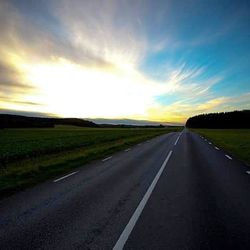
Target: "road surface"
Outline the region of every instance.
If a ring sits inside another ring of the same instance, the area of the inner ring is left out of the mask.
[[[63,176],[50,180],[0,201],[0,249],[140,249],[250,249],[250,174],[248,167],[205,139],[194,133],[185,130],[181,133],[171,133],[153,139],[87,165]]]

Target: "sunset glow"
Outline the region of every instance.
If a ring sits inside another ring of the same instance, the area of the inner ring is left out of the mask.
[[[248,27],[249,21],[249,14],[243,4],[238,4],[236,12],[233,2],[227,11],[221,8],[191,1],[191,9],[200,11],[193,20],[189,20],[189,12],[182,13],[175,1],[166,1],[154,5],[154,1],[141,2],[125,1],[1,1],[0,6],[1,35],[0,40],[0,111],[20,111],[65,117],[96,118],[121,118],[140,119],[152,121],[183,123],[191,115],[205,112],[226,111],[250,108],[250,77],[249,73],[250,35]],[[203,15],[212,16],[202,25]],[[223,15],[214,25],[213,19]],[[183,17],[178,19],[175,15]],[[155,11],[149,11],[154,7]]]

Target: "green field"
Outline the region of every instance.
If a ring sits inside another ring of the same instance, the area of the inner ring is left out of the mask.
[[[67,126],[59,126],[55,128],[31,129],[6,129],[0,130],[0,194],[5,195],[62,173],[66,173],[74,168],[79,166],[92,160],[104,157],[114,152],[148,139],[152,138],[156,136],[175,131],[180,131],[182,128],[89,128],[83,128]]]
[[[202,135],[212,141],[214,144],[219,146],[230,153],[234,156],[243,161],[249,165],[250,165],[250,129],[192,129],[192,131],[196,132]]]

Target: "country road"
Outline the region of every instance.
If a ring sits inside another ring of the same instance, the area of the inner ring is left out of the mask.
[[[170,133],[139,144],[125,150],[93,162],[64,175],[50,180],[0,201],[0,249],[123,249],[216,249],[250,249],[250,176],[247,172],[249,168],[207,140],[185,129],[182,133]]]

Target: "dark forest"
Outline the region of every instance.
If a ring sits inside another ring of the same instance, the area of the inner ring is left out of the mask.
[[[215,113],[203,114],[192,117],[188,119],[186,123],[186,127],[191,128],[236,128],[250,128],[250,110],[242,110],[244,111],[223,112],[219,113]]]

